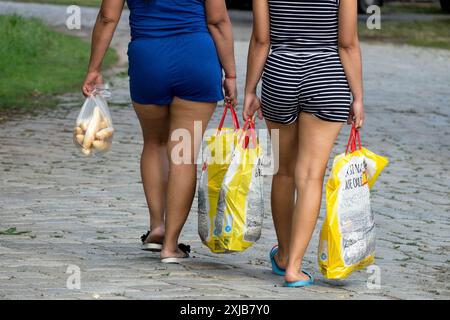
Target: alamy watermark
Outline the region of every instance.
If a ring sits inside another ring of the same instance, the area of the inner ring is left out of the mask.
[[[189,164],[202,164],[207,160],[209,164],[228,164],[231,162],[234,149],[239,146],[245,149],[259,148],[262,154],[258,157],[253,158],[255,162],[261,161],[262,175],[271,175],[276,174],[278,170],[279,146],[279,129],[270,130],[266,129],[248,129],[246,130],[238,129],[233,132],[233,129],[223,129],[219,131],[216,129],[207,129],[202,137],[202,121],[194,121],[193,137],[190,130],[182,128],[173,130],[169,138],[172,145],[170,153],[170,160],[174,165]],[[198,145],[204,140],[204,148]]]
[[[71,264],[72,265],[68,265],[68,266],[65,273],[69,275],[66,281],[66,285],[67,289],[72,290],[80,290],[81,288],[81,270],[79,266]]]
[[[371,265],[367,267],[366,271],[369,275],[367,280],[366,285],[369,290],[380,290],[381,288],[381,269],[379,266],[375,265]]]
[[[366,21],[366,25],[369,30],[380,30],[381,28],[381,8],[376,5],[372,5],[368,7],[366,12],[370,16],[368,16]]]
[[[65,26],[66,24],[67,29],[72,30],[80,30],[81,28],[81,9],[79,6],[75,5],[71,5],[67,7],[66,12],[69,15],[67,16]]]

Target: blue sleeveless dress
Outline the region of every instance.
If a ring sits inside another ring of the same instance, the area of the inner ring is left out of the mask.
[[[135,102],[143,104],[169,105],[175,96],[190,101],[203,102],[215,102],[223,100],[222,83],[222,68],[217,53],[215,45],[207,27],[204,0],[127,0],[130,13],[129,20],[131,31],[131,40],[128,46],[130,89],[131,99]]]

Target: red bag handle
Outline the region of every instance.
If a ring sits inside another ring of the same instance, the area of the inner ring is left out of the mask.
[[[353,124],[352,126],[350,134],[350,135],[345,153],[347,155],[349,150],[351,154],[352,153],[356,150],[360,150],[362,148],[361,144],[360,133]],[[356,142],[358,142],[358,147],[357,149]]]
[[[228,109],[230,109],[231,114],[233,122],[234,129],[237,130],[240,128],[238,118],[235,110],[231,102],[226,102],[224,107],[224,111],[218,127],[217,130],[217,134],[222,130],[223,126],[227,113]]]
[[[256,147],[257,145],[256,132],[255,128],[255,124],[252,118],[248,117],[243,127],[244,137],[243,149],[247,149],[251,138],[254,146]]]

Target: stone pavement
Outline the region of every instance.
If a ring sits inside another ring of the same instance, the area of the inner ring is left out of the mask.
[[[83,99],[80,93],[63,95],[58,109],[40,112],[37,116],[21,116],[0,124],[0,231],[15,227],[28,233],[16,235],[0,234],[0,299],[108,299],[200,299],[204,298],[219,299],[450,299],[449,274],[450,250],[449,201],[450,115],[450,52],[412,47],[363,43],[367,120],[362,136],[364,145],[375,152],[389,157],[391,162],[374,187],[372,203],[377,225],[377,265],[381,272],[381,289],[369,289],[366,284],[369,276],[365,271],[356,272],[347,281],[335,282],[322,279],[316,263],[317,237],[324,214],[324,209],[306,257],[305,268],[314,271],[318,279],[317,286],[301,289],[282,288],[282,278],[271,274],[267,255],[275,240],[270,211],[269,195],[270,177],[266,177],[267,211],[261,240],[243,254],[213,255],[201,243],[197,234],[196,217],[196,200],[182,236],[193,248],[192,259],[181,265],[162,265],[157,255],[139,250],[139,237],[147,228],[147,212],[139,171],[139,157],[142,140],[137,119],[130,105],[126,70],[123,66],[114,70],[106,77],[112,87],[111,110],[116,132],[112,151],[101,158],[83,158],[72,144],[72,126]],[[65,7],[15,4],[0,2],[0,11],[39,16],[61,29],[65,18]],[[239,84],[242,90],[249,30],[248,25],[235,20]],[[128,33],[126,23],[121,23],[114,44],[124,57]],[[67,288],[68,269],[79,267],[81,274],[81,289]],[[336,145],[333,154],[343,151],[349,128],[345,127]],[[84,19],[94,22],[95,10],[82,8]],[[220,113],[218,109],[210,126],[216,126]]]

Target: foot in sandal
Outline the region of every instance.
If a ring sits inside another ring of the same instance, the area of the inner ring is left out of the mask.
[[[289,287],[300,287],[309,286],[314,284],[314,278],[312,275],[305,271],[300,271],[292,273],[290,272],[286,272],[284,286]]]
[[[272,271],[273,273],[281,276],[285,276],[285,270],[287,263],[287,257],[285,256],[282,258],[280,258],[280,254],[278,245],[275,245],[271,250],[269,256],[271,263],[272,267]]]
[[[190,246],[188,245],[183,244],[179,244],[177,249],[176,251],[172,251],[165,249],[161,251],[161,262],[164,263],[179,263],[183,261],[185,259],[189,257],[190,250]]]
[[[162,245],[164,237],[164,227],[158,227],[153,229],[152,229],[145,234],[144,233],[141,237],[142,245],[142,250],[156,252],[160,252],[162,248]]]

